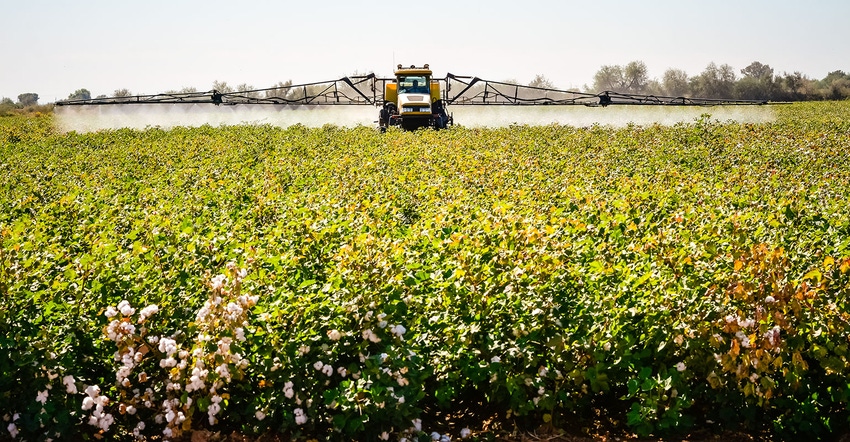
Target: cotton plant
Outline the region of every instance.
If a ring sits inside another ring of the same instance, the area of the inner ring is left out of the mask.
[[[259,385],[259,394],[252,405],[269,422],[279,422],[283,428],[296,434],[331,431],[347,431],[376,432],[398,440],[403,431],[402,422],[419,415],[418,402],[422,394],[422,382],[426,374],[419,365],[421,360],[408,341],[410,334],[401,316],[385,313],[372,304],[369,310],[359,310],[364,300],[356,297],[346,299],[342,293],[332,292],[318,299],[308,296],[294,298],[272,316],[261,315],[257,327],[264,327],[266,335],[291,336],[297,327],[311,332],[292,337],[275,348],[269,348],[269,358],[252,368],[252,374],[262,379]],[[286,320],[292,315],[300,315],[299,324]]]
[[[31,394],[23,397],[16,397],[5,406],[12,409],[0,414],[0,440],[5,433],[14,440],[18,439],[25,440],[35,439],[48,441],[58,439],[67,432],[75,413],[67,408],[69,404],[77,404],[73,396],[78,394],[78,381],[68,368],[63,366],[54,352],[47,351],[41,364],[32,365],[36,385]],[[108,427],[112,422],[102,424]]]
[[[191,429],[200,416],[211,426],[216,424],[228,398],[227,385],[242,378],[250,363],[243,355],[241,345],[246,341],[245,330],[248,326],[248,314],[257,301],[257,296],[242,292],[242,283],[248,272],[230,262],[224,273],[208,278],[209,297],[195,316],[195,322],[186,329],[191,333],[160,334],[154,331],[153,319],[159,314],[159,308],[154,303],[137,310],[127,299],[106,309],[105,314],[109,322],[104,329],[105,337],[116,345],[118,351],[114,352],[116,392],[114,399],[109,397],[96,384],[86,387],[82,410],[88,414],[88,423],[106,433],[116,418],[115,413],[138,421],[132,431],[137,438],[144,438],[146,426],[150,432],[154,423],[162,428],[161,435],[166,439],[179,437],[183,432]]]

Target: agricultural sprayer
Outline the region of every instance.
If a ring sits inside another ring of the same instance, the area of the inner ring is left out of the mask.
[[[592,107],[601,107],[625,105],[674,106],[763,105],[769,102],[757,100],[714,99],[635,94],[612,91],[592,93],[519,85],[448,73],[444,78],[435,78],[428,64],[420,67],[398,65],[393,78],[380,78],[373,74],[344,77],[334,80],[233,92],[218,91],[175,93],[57,101],[56,106],[95,106],[118,105],[125,106],[163,104],[209,104],[218,106],[258,105],[285,106],[296,108],[324,108],[328,106],[371,106],[378,109],[378,126],[382,131],[394,125],[409,130],[425,127],[441,129],[454,124],[453,114],[449,112],[449,106],[563,106],[576,105]],[[325,122],[333,125],[332,118]]]

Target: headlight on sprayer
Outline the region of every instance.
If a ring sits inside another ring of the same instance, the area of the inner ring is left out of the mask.
[[[402,113],[417,112],[421,112],[428,113],[432,112],[429,106],[406,106],[402,108]]]

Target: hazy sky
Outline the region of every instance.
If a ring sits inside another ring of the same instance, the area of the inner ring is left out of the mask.
[[[65,98],[76,89],[87,88],[94,96],[125,87],[134,93],[156,93],[189,86],[208,91],[216,79],[233,85],[245,83],[261,88],[290,79],[295,83],[329,80],[360,71],[391,75],[394,64],[429,64],[439,77],[448,72],[497,80],[515,79],[526,84],[539,72],[563,89],[591,84],[593,75],[602,65],[644,60],[652,77],[661,77],[667,68],[676,67],[696,76],[711,62],[727,63],[739,71],[754,60],[771,65],[777,73],[799,71],[817,80],[834,70],[850,71],[850,0],[713,0],[689,1],[685,0],[429,1],[321,1],[119,0],[0,0],[0,96],[15,99],[23,92],[38,92],[41,104]]]

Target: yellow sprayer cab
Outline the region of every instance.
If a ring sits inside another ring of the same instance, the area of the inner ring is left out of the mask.
[[[422,67],[411,66],[405,69],[400,64],[395,71],[395,81],[386,84],[384,94],[384,104],[379,117],[379,125],[383,131],[389,126],[399,125],[406,129],[413,129],[424,127],[445,128],[451,119],[446,113],[441,98],[439,82],[432,79],[432,72],[427,64]]]

